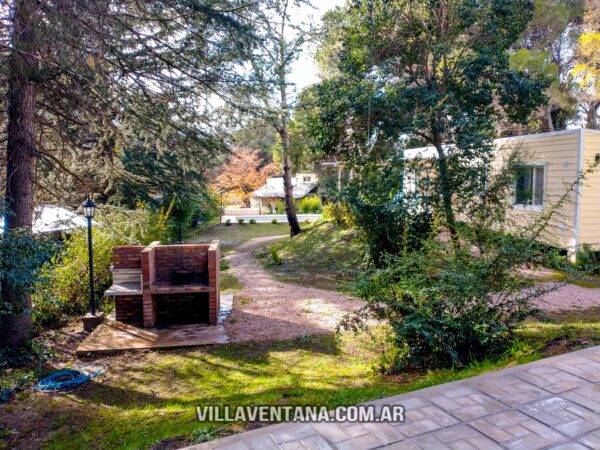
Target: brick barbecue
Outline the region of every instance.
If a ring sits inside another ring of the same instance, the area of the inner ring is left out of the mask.
[[[220,279],[219,275],[220,257],[219,241],[214,241],[210,244],[195,244],[165,245],[155,242],[146,247],[138,246],[122,246],[113,248],[113,284],[104,295],[115,298],[115,310],[116,320],[149,328],[159,325],[202,323],[213,325],[218,324],[220,301]]]

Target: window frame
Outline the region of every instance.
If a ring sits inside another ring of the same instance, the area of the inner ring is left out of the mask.
[[[542,204],[527,204],[517,203],[517,185],[518,181],[516,178],[513,185],[513,193],[511,201],[513,209],[532,211],[544,211],[546,207],[547,179],[548,170],[547,163],[534,161],[532,162],[525,163],[524,166],[532,170],[532,195],[531,193],[532,203],[535,199],[536,195],[535,187],[536,189],[536,169],[540,167],[543,171],[542,190]]]

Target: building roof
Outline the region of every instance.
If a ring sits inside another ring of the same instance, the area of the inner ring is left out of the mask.
[[[594,130],[583,128],[573,128],[575,129],[570,129],[551,132],[547,132],[534,134],[513,136],[494,139],[494,143],[497,145],[502,145],[508,143],[518,143],[530,140],[541,138],[557,136],[580,133],[583,132],[595,134],[600,134],[600,130]],[[423,147],[406,149],[402,150],[404,153],[404,159],[408,160],[419,159],[437,159],[437,152],[434,146]],[[450,153],[453,148],[445,146]]]
[[[88,219],[65,208],[52,205],[43,205],[35,208],[32,232],[36,234],[56,233],[86,227]],[[0,216],[0,230],[4,231],[4,218]]]
[[[256,198],[284,198],[285,194],[284,190],[283,177],[273,177],[267,179],[267,183],[253,192],[252,196]],[[309,183],[297,183],[296,177],[292,177],[293,193],[293,197],[296,199],[301,199],[316,189],[317,183],[313,182]]]

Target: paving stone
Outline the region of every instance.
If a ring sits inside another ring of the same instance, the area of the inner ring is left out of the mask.
[[[463,421],[467,421],[505,410],[507,406],[491,397],[471,388],[460,388],[441,392],[440,394],[429,398],[431,402]]]
[[[548,449],[549,450],[589,450],[589,447],[588,447],[576,442],[567,442],[569,443],[560,444],[556,446],[554,446]]]
[[[470,425],[483,434],[507,448],[514,449],[534,450],[543,448],[566,441],[566,437],[560,433],[520,412],[515,410],[511,410],[483,418],[477,419],[471,422]]]
[[[503,448],[470,426],[464,424],[460,424],[432,433],[438,440],[452,449],[466,449],[489,450],[497,450]]]
[[[419,402],[410,402],[409,404],[420,406],[412,408],[406,407],[405,414],[405,422],[394,427],[407,438],[411,438],[424,433],[434,431],[458,423],[458,420],[440,408],[426,401]]]
[[[239,441],[228,444],[221,446],[218,448],[225,450],[249,450],[249,447],[245,445],[243,441]]]
[[[590,384],[572,391],[564,393],[560,396],[589,409],[597,413],[600,413],[600,385],[596,384]]]
[[[364,428],[368,430],[370,434],[378,437],[382,442],[385,445],[403,440],[404,440],[404,436],[400,433],[393,427],[386,423],[365,423]]]
[[[269,450],[274,449],[278,450],[279,448],[276,443],[273,437],[269,434],[266,434],[251,438],[245,441],[246,446],[252,450]]]
[[[361,436],[369,433],[369,430],[362,424],[349,424],[351,425],[347,427],[341,426],[344,430],[349,436],[353,438]]]
[[[522,406],[518,409],[524,413],[547,425],[551,426],[562,433],[572,437],[589,432],[600,427],[600,415],[560,397],[551,397]]]
[[[305,423],[301,423],[297,424],[290,424],[287,426],[276,430],[271,433],[276,443],[280,444],[286,442],[299,440],[306,437],[318,434],[318,432],[311,424]]]
[[[562,370],[587,380],[595,383],[600,381],[600,362],[592,359],[577,355],[574,355],[567,358],[558,360],[555,364],[556,367]]]
[[[600,450],[600,430],[596,430],[596,431],[590,433],[579,438],[578,441],[592,449],[596,450]]]
[[[501,375],[491,374],[475,384],[476,388],[491,397],[513,407],[533,401],[550,395],[550,393],[532,384],[518,378],[512,375]]]
[[[355,438],[337,443],[335,446],[338,450],[368,450],[383,446],[383,441],[377,437],[371,434],[366,435]]]
[[[318,423],[314,424],[314,428],[321,434],[330,442],[334,444],[351,438],[338,424],[334,423],[327,422],[325,423]]]
[[[310,450],[333,450],[333,448],[323,437],[319,436],[311,436],[313,437],[306,438],[301,441],[305,449]]]
[[[451,448],[446,445],[430,434],[426,434],[409,440],[396,443],[385,447],[386,450],[433,450],[431,449],[440,450],[451,450]]]
[[[581,387],[590,384],[587,381],[563,370],[557,368],[550,365],[544,365],[542,366],[536,366],[520,371],[515,372],[515,376],[538,387],[555,394]]]

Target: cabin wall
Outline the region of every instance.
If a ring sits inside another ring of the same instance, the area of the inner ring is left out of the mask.
[[[600,166],[591,173],[587,175],[580,188],[580,206],[579,217],[580,223],[578,239],[580,245],[584,243],[591,245],[593,249],[600,250]],[[586,170],[594,163],[596,155],[600,153],[600,131],[590,130],[584,130],[584,146],[582,170]]]
[[[578,130],[571,130],[564,132],[550,133],[497,140],[500,151],[494,165],[498,170],[511,152],[517,149],[522,153],[526,163],[545,165],[544,196],[544,207],[527,207],[515,206],[511,208],[509,216],[515,228],[531,224],[550,208],[555,207],[565,196],[577,177],[580,134]],[[575,191],[567,195],[562,205],[557,208],[546,229],[539,238],[550,245],[573,250],[575,243],[576,214],[575,197]]]

